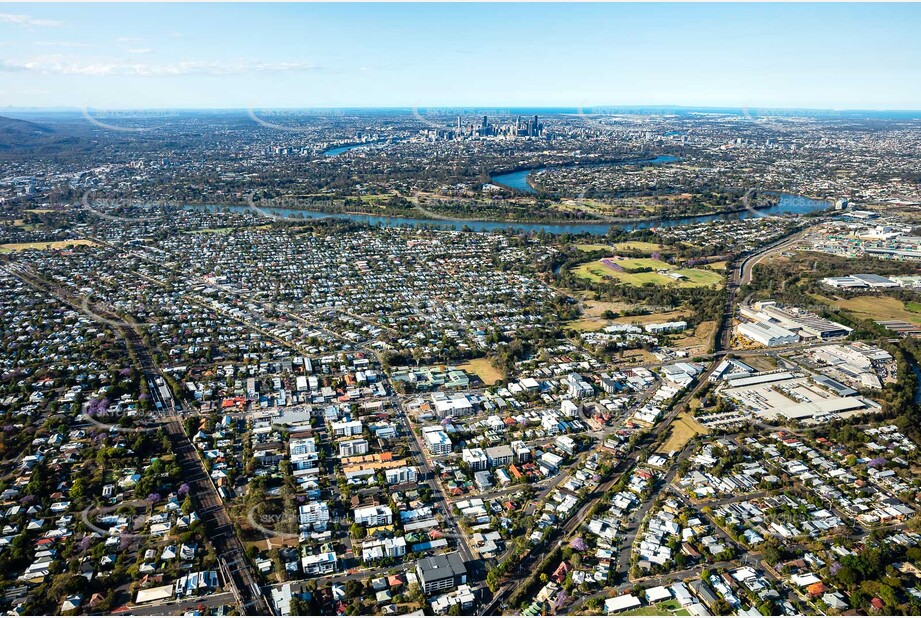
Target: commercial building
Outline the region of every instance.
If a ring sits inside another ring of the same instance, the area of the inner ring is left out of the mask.
[[[847,336],[852,329],[841,324],[827,320],[809,312],[796,307],[781,307],[772,302],[765,302],[760,304],[760,309],[764,314],[777,321],[785,328],[799,330],[801,335],[819,338],[824,340],[829,338]]]
[[[466,583],[467,573],[464,563],[458,552],[448,553],[423,558],[418,561],[416,567],[416,573],[421,587],[425,595],[430,595],[439,592],[453,589],[462,584]]]

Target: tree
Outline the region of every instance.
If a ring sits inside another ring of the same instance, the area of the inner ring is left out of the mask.
[[[366,529],[361,525],[357,523],[353,523],[350,527],[349,531],[351,537],[357,540],[365,539],[366,534]]]
[[[406,597],[411,601],[415,603],[420,602],[423,600],[422,592],[420,587],[417,583],[412,583],[408,588],[406,593]]]
[[[78,505],[82,505],[86,495],[87,485],[85,478],[79,477],[74,480],[69,493],[70,498]]]

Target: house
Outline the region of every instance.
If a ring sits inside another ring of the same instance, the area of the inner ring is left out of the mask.
[[[613,598],[607,599],[604,604],[605,612],[608,614],[623,612],[639,608],[642,604],[640,599],[631,594],[625,594]]]
[[[828,607],[840,611],[847,610],[849,607],[842,594],[838,592],[827,592],[822,597],[822,601],[825,602]]]
[[[82,606],[83,600],[83,596],[79,594],[75,594],[67,597],[64,601],[61,607],[61,612],[63,613],[77,610]]]

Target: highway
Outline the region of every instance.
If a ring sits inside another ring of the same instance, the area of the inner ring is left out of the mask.
[[[789,249],[801,241],[810,228],[807,228],[794,233],[792,236],[787,236],[761,249],[757,252],[745,258],[740,265],[739,271],[737,275],[739,285],[748,285],[751,281],[754,266],[771,256]]]

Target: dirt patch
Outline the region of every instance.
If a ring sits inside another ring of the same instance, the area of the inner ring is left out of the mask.
[[[683,412],[673,421],[669,427],[670,435],[663,445],[659,448],[657,452],[662,453],[669,453],[673,451],[679,451],[692,439],[697,435],[703,435],[708,433],[708,430],[688,414]]]
[[[37,250],[62,249],[78,246],[97,246],[95,242],[84,239],[47,242],[17,243],[9,243],[0,245],[0,252],[9,253],[33,249]]]
[[[494,366],[488,358],[481,358],[472,360],[457,367],[471,373],[476,374],[486,385],[491,385],[504,379],[503,373]]]

